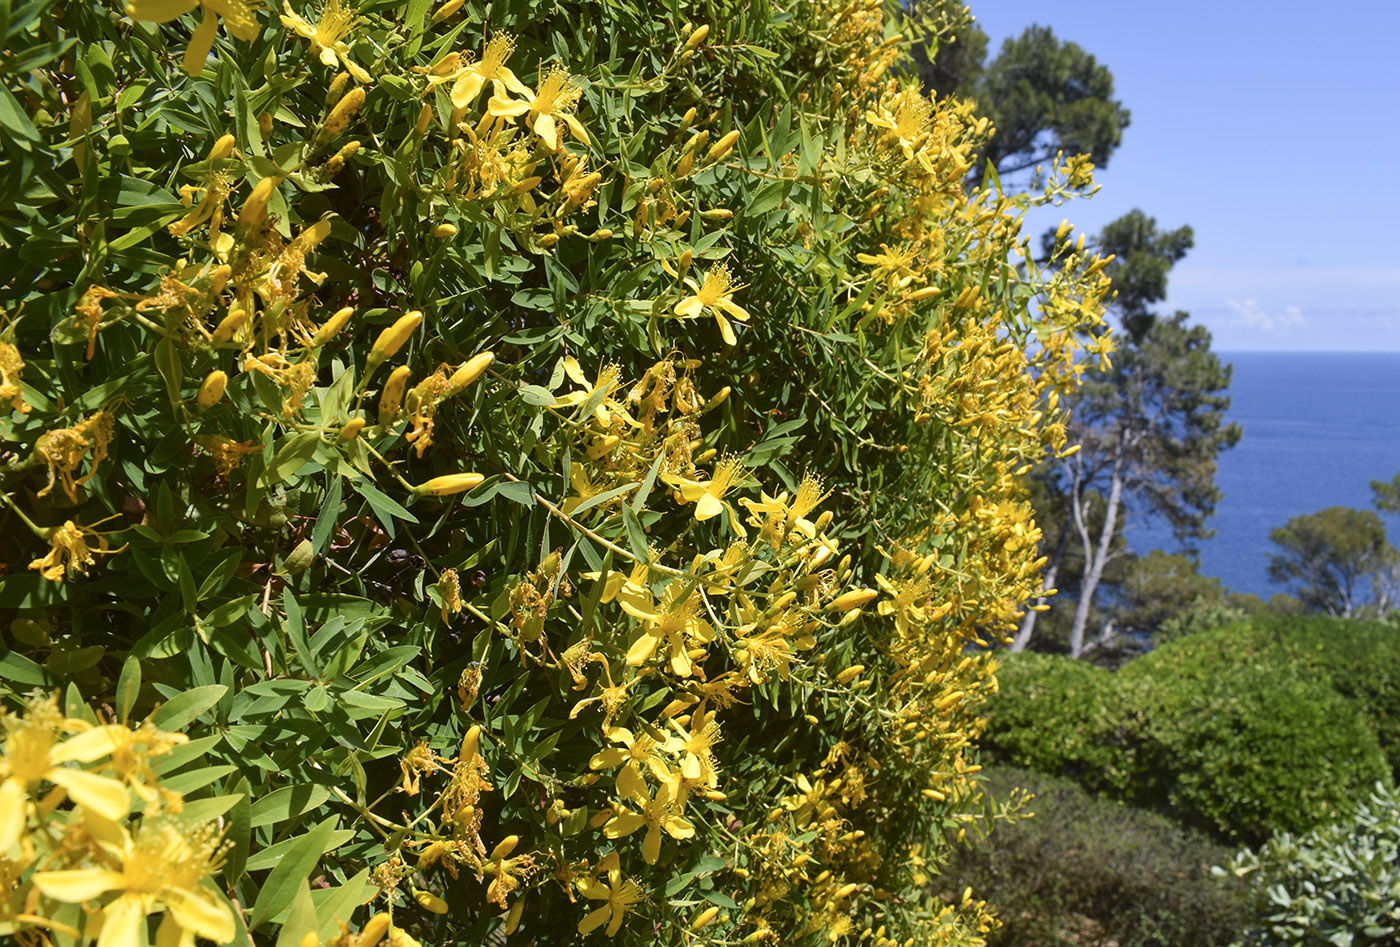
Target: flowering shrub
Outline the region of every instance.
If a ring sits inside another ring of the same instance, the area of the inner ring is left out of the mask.
[[[426,1],[261,9],[245,0],[136,0],[122,7],[37,0],[3,15],[0,379],[7,643],[0,679],[15,716],[4,751],[3,837],[12,933],[23,942],[344,944],[480,943],[493,933],[550,944],[611,937],[631,943],[976,944],[995,920],[975,894],[930,901],[921,884],[973,816],[979,705],[994,685],[993,662],[966,649],[1004,634],[1038,585],[1037,530],[1016,476],[1065,445],[1058,395],[1076,381],[1082,339],[1102,355],[1103,265],[1061,230],[1053,273],[1031,264],[1019,225],[1025,209],[1092,188],[1089,163],[1063,158],[1026,195],[966,186],[972,155],[991,131],[964,102],[927,99],[903,77],[903,27],[936,35],[947,22],[896,24],[877,2],[695,5]],[[51,749],[35,763],[28,733]]]

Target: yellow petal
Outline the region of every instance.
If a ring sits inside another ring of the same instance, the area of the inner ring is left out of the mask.
[[[189,41],[182,63],[183,70],[193,78],[201,75],[207,58],[214,42],[217,28],[217,17],[206,8],[200,23]]]
[[[610,917],[611,911],[610,905],[604,905],[589,913],[579,924],[577,929],[579,933],[586,934],[594,930]],[[596,896],[584,891],[587,896],[592,897]],[[605,898],[610,896],[606,893],[601,896]]]
[[[107,891],[125,888],[126,876],[120,872],[95,868],[80,869],[40,872],[35,874],[34,881],[40,892],[46,896],[69,903],[79,903],[93,899]]]
[[[481,90],[484,81],[479,73],[471,70],[457,79],[451,90],[450,95],[454,108],[465,108],[475,101]]]
[[[197,4],[194,0],[132,0],[126,4],[126,12],[131,18],[159,22],[167,22],[196,8]]]
[[[720,500],[706,491],[698,500],[695,512],[695,519],[703,521],[713,517],[723,511],[724,507]]]
[[[621,795],[643,805],[647,803],[646,785],[635,762],[631,760],[622,770],[619,774],[616,784],[618,790]]]
[[[625,812],[608,821],[604,827],[604,836],[610,839],[618,839],[628,835],[645,825],[645,820],[640,814]]]
[[[49,780],[67,789],[69,795],[76,803],[109,819],[116,820],[123,818],[129,812],[129,794],[125,785],[114,779],[75,769],[56,767],[45,774]]]
[[[155,947],[194,947],[194,932],[182,928],[175,920],[172,914],[167,911],[158,927],[155,942]]]
[[[658,642],[658,638],[650,634],[643,633],[630,648],[627,657],[627,665],[638,666],[647,662],[655,652]]]
[[[741,321],[747,321],[751,318],[748,312],[728,298],[721,298],[716,304],[731,316]]]
[[[578,141],[585,145],[591,144],[590,139],[584,127],[572,113],[563,113],[562,117]]]
[[[719,309],[717,308],[713,310],[713,314],[719,327],[725,343],[731,347],[737,345],[737,337],[730,323]]]
[[[101,934],[96,947],[140,947],[144,939],[142,930],[147,912],[148,904],[137,896],[123,895],[103,910],[104,917]]]
[[[113,725],[107,725],[93,728],[66,740],[51,751],[49,757],[52,762],[59,763],[70,761],[92,762],[115,751],[117,747],[116,734],[120,732],[127,732],[126,728]]]
[[[616,935],[621,926],[625,913],[622,909],[617,908],[613,910],[611,921],[605,931],[607,937],[612,937]]]
[[[661,837],[659,825],[652,824],[642,844],[642,851],[644,859],[649,865],[655,865],[658,859],[660,851]]]
[[[165,890],[162,894],[168,909],[182,927],[219,944],[225,944],[233,940],[235,935],[235,922],[231,909],[217,902],[212,895],[205,891],[177,888]]]
[[[17,843],[24,831],[27,820],[26,810],[27,796],[23,784],[15,779],[6,779],[0,786],[0,853],[6,852]]]
[[[665,829],[674,839],[689,839],[695,835],[694,825],[682,817],[671,815],[664,820]]]
[[[501,98],[493,95],[488,102],[488,114],[499,117],[515,117],[530,111],[527,103]]]
[[[333,48],[323,46],[320,51],[319,58],[324,65],[335,68],[340,65],[338,56]]]
[[[607,769],[616,766],[627,758],[626,752],[619,748],[609,748],[598,752],[590,760],[589,765],[590,769]]]
[[[678,315],[689,318],[693,318],[699,316],[703,309],[702,304],[698,296],[693,295],[680,301],[675,307],[675,311]]]
[[[539,114],[533,124],[533,129],[552,152],[558,148],[557,128],[554,118],[548,114]]]
[[[504,66],[499,66],[495,74],[495,81],[503,82],[506,87],[517,94],[529,97],[534,93],[519,80],[510,69]]]

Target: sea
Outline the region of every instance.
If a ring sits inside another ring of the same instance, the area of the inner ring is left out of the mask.
[[[1217,354],[1233,367],[1228,418],[1241,426],[1244,434],[1236,446],[1221,453],[1216,483],[1224,494],[1210,523],[1216,534],[1199,545],[1202,574],[1219,577],[1229,590],[1268,598],[1287,589],[1269,582],[1266,566],[1272,549],[1268,533],[1293,517],[1338,505],[1373,510],[1372,480],[1389,480],[1400,472],[1400,353],[1292,353],[1236,352]],[[1169,531],[1155,523],[1131,518],[1125,535],[1130,548],[1139,554],[1155,548],[1177,551]],[[1400,547],[1400,516],[1384,516],[1390,541]]]

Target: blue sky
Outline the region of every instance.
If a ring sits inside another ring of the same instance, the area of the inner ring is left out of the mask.
[[[1029,225],[1033,236],[1065,216],[1089,233],[1136,206],[1167,227],[1192,225],[1196,246],[1172,271],[1167,307],[1183,309],[1211,329],[1217,351],[1400,351],[1400,166],[1400,95],[1400,0],[1333,3],[1178,0],[1172,3],[1050,4],[1025,0],[967,0],[990,40],[989,58],[1033,22],[1051,26],[1060,38],[1077,43],[1112,69],[1117,96],[1133,114],[1122,145],[1096,179],[1104,188],[1091,201],[1073,203]]]

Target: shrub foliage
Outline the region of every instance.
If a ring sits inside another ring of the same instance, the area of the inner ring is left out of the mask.
[[[963,830],[977,795],[969,754],[994,663],[965,649],[1004,633],[1036,586],[1038,532],[1015,476],[1065,440],[1055,397],[1076,382],[1076,352],[1100,322],[1104,264],[1061,234],[1053,274],[1032,266],[1019,228],[1024,210],[1091,187],[1086,160],[1058,160],[1028,195],[963,185],[990,128],[961,101],[928,99],[903,76],[903,41],[879,3],[680,4],[426,0],[264,10],[244,0],[133,0],[124,8],[38,0],[4,7],[3,334],[4,607],[15,611],[0,669],[10,706],[1,812],[11,932],[77,942],[137,945],[151,932],[277,944],[479,943],[497,929],[542,943],[611,936],[633,943],[977,942],[993,922],[983,901],[920,898],[912,881]]]

